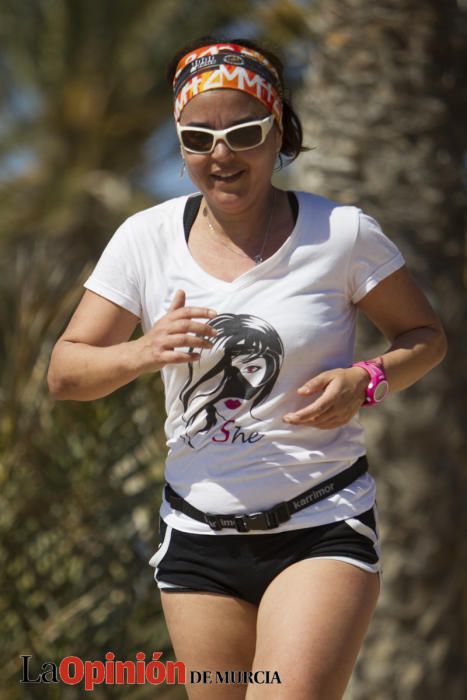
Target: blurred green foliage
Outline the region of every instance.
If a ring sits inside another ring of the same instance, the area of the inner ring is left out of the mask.
[[[32,654],[31,669],[36,673],[44,661],[57,662],[67,654],[100,660],[108,649],[121,659],[133,659],[136,651],[171,653],[158,597],[148,560],[157,545],[157,522],[165,449],[162,427],[165,413],[159,377],[148,375],[102,400],[89,403],[55,402],[49,397],[45,380],[50,352],[81,296],[82,285],[109,237],[126,216],[157,201],[141,184],[143,174],[148,175],[147,142],[171,115],[171,92],[165,81],[166,65],[177,48],[193,38],[218,30],[236,35],[243,30],[285,46],[303,35],[302,9],[294,1],[278,2],[157,0],[2,0],[0,7],[0,459],[0,654],[2,698],[81,698],[82,689],[57,685],[19,686],[20,654]],[[143,686],[95,690],[95,697],[183,697],[181,688]]]

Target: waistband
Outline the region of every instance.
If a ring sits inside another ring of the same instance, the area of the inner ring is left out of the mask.
[[[204,513],[189,503],[173,490],[169,483],[165,484],[165,497],[171,507],[196,520],[205,523],[213,530],[218,531],[225,528],[236,529],[239,533],[249,532],[253,530],[270,530],[289,520],[293,514],[345,488],[368,471],[368,464],[366,456],[362,456],[348,468],[291,499],[277,504],[268,510],[245,514],[224,514]]]

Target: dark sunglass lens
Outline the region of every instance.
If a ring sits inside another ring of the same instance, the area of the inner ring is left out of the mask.
[[[229,133],[227,139],[229,145],[234,149],[251,148],[261,144],[262,133],[260,125],[251,125],[249,126],[240,126]]]
[[[183,146],[188,149],[198,152],[207,152],[211,149],[213,141],[213,136],[208,133],[194,129],[184,131],[181,133]]]

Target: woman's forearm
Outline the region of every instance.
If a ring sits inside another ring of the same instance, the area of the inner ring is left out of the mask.
[[[412,385],[443,360],[447,350],[447,344],[445,335],[441,327],[427,326],[408,331],[396,337],[391,346],[382,356],[386,375],[388,380],[390,392],[398,392]]]
[[[199,359],[202,348],[211,349],[213,340],[218,333],[205,321],[216,317],[217,311],[204,307],[185,306],[185,293],[181,290],[176,290],[168,311],[145,333],[135,340],[129,340],[138,320],[135,316],[97,295],[84,296],[67,329],[54,348],[48,374],[49,390],[55,399],[89,401],[106,396],[146,372],[157,372],[168,364],[190,363]]]
[[[76,342],[62,340],[57,344],[52,355],[48,376],[48,383],[50,392],[55,399],[85,401],[97,399],[108,395],[117,389],[127,384],[140,375],[144,370],[139,364],[139,355],[136,351],[138,341],[130,341],[104,347],[98,347]]]

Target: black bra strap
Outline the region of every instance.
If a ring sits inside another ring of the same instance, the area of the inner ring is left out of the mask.
[[[187,243],[191,229],[198,214],[202,199],[202,195],[193,195],[188,198],[185,207],[183,217],[183,221],[185,236]],[[293,192],[289,191],[287,192],[292,212],[295,225],[296,223],[299,209],[297,197]]]
[[[195,195],[188,198],[185,207],[183,217],[183,221],[185,236],[186,241],[188,242],[190,232],[199,210],[202,198],[202,195]]]
[[[298,200],[295,194],[291,191],[287,191],[290,207],[291,207],[294,224],[295,227],[297,221],[299,209]]]

